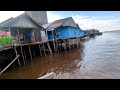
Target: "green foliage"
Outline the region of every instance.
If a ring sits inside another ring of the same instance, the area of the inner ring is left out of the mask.
[[[12,43],[13,39],[6,36],[0,36],[0,44],[3,44],[1,45],[6,44]]]

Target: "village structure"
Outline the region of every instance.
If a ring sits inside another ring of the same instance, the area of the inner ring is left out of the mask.
[[[15,64],[18,66],[27,64],[26,63],[26,60],[31,59],[29,60],[33,60],[34,57],[39,56],[47,56],[47,54],[58,53],[65,50],[70,50],[76,46],[79,46],[82,41],[86,39],[88,37],[94,37],[95,35],[99,35],[103,34],[99,32],[99,30],[94,29],[86,30],[82,30],[77,23],[76,24],[72,17],[69,17],[58,20],[53,21],[55,22],[48,23],[47,12],[45,11],[25,11],[24,13],[14,18],[11,18],[7,20],[0,23],[0,35],[2,36],[10,37],[12,40],[12,42],[2,43],[0,43],[0,74],[1,74],[14,63]],[[2,41],[2,39],[0,36],[0,41]]]

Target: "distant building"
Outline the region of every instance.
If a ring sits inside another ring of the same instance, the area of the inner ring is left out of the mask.
[[[84,30],[84,31],[86,35],[91,36],[98,35],[99,34],[99,30],[93,29],[87,29],[89,30]]]

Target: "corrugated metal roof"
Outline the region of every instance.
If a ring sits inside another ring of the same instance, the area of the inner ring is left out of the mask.
[[[5,25],[3,24],[7,23],[13,19],[13,17],[10,18],[0,23],[0,25]]]
[[[67,18],[61,19],[54,21],[50,26],[49,24],[48,28],[55,28],[61,26],[63,26],[65,22],[72,18],[73,17],[69,17]]]
[[[47,26],[50,26],[53,22],[46,24],[45,24],[41,26],[45,29],[49,27]]]
[[[48,28],[45,30],[49,31],[53,31],[55,29],[51,28]]]
[[[38,23],[25,13],[24,13],[20,15],[15,18],[8,19],[7,21],[2,21],[4,22],[0,23],[0,28],[5,27],[13,27],[11,25],[12,23],[26,15],[28,18],[40,28],[44,28],[38,24]],[[22,28],[22,27],[21,26],[21,28]]]

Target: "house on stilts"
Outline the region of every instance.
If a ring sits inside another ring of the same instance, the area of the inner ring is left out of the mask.
[[[25,59],[30,58],[32,60],[33,57],[37,55],[46,55],[47,52],[51,54],[52,52],[49,45],[48,38],[47,34],[46,29],[45,29],[40,25],[43,24],[47,23],[47,18],[46,16],[44,21],[43,18],[41,22],[41,18],[45,16],[46,15],[42,15],[47,13],[45,11],[27,12],[26,10],[26,12],[14,18],[11,18],[1,23],[0,24],[0,31],[3,32],[7,32],[5,33],[9,32],[10,34],[11,39],[12,37],[13,42],[11,43],[7,43],[7,45],[5,44],[1,45],[4,47],[0,48],[0,52],[1,52],[8,49],[13,49],[16,56],[19,54],[20,56],[20,60],[19,59],[18,62],[20,66],[21,61],[19,61],[22,59],[24,64],[25,64]],[[36,20],[33,15],[37,14],[35,13],[38,13],[40,18],[36,17],[38,18],[36,22]],[[41,16],[40,14],[43,12],[43,13]],[[31,14],[32,12],[32,16]],[[14,59],[14,56],[13,57]]]
[[[55,21],[47,24],[42,25],[45,30],[46,28],[48,35],[49,42],[50,41],[52,41],[54,45],[54,50],[60,46],[58,45],[61,45],[60,41],[62,40],[64,42],[62,46],[71,48],[71,46],[73,46],[77,44],[79,44],[80,40],[81,42],[81,37],[84,36],[84,33],[81,29],[78,24],[76,24],[72,17],[67,17],[69,18],[66,18],[58,20]]]

